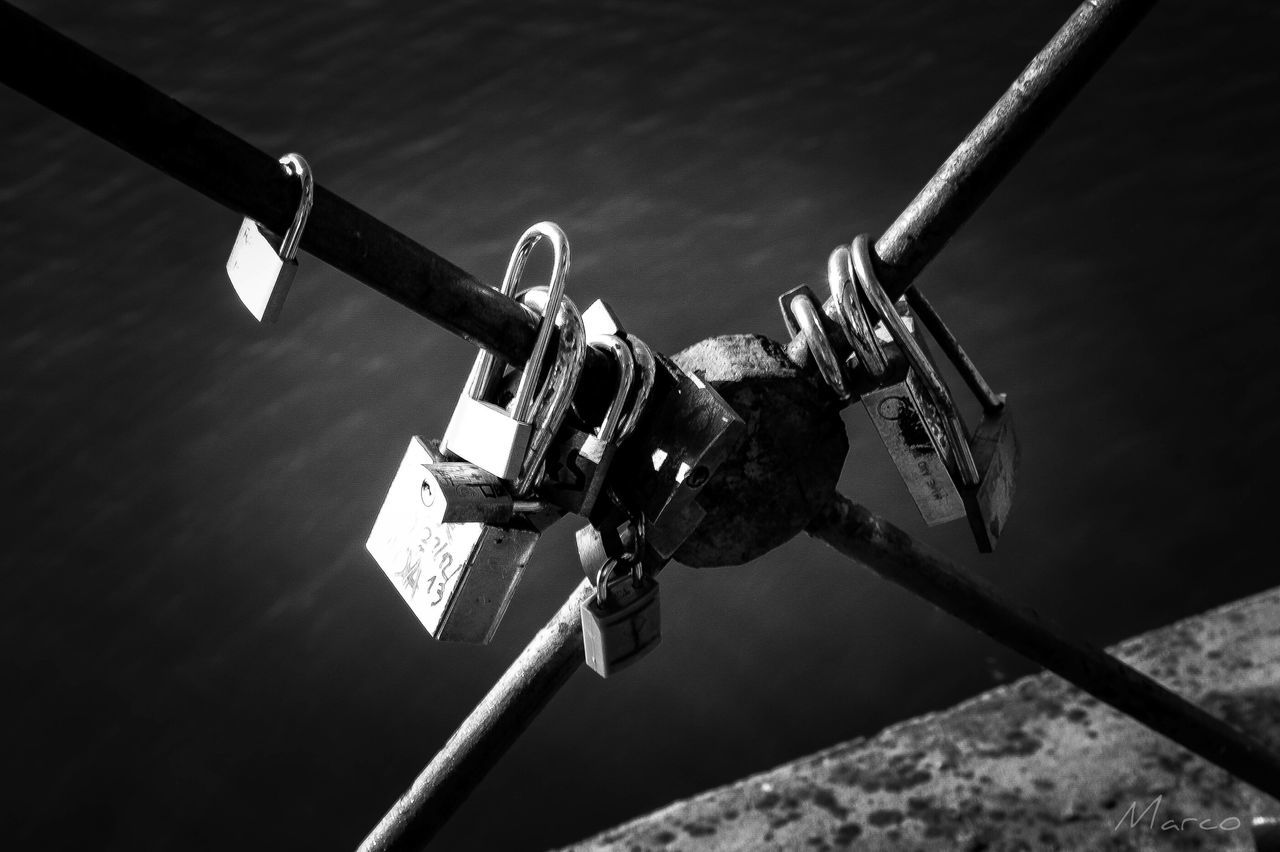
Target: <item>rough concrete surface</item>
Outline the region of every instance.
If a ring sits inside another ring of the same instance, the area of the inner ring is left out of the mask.
[[[568,848],[580,850],[751,850],[920,849],[926,850],[1179,849],[1254,849],[1248,824],[1254,815],[1280,815],[1280,804],[1049,674],[1038,674],[990,691],[950,709],[896,724],[870,739],[859,739],[671,806]],[[1280,588],[1129,640],[1111,649],[1122,659],[1263,741],[1280,749]]]

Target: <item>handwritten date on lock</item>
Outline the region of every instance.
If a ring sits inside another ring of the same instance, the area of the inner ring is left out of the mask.
[[[438,521],[424,501],[423,487],[426,465],[443,461],[416,436],[410,443],[365,546],[406,603],[433,637],[445,641],[487,642],[496,627],[537,540],[537,530],[516,520],[505,526],[485,523],[451,523]]]

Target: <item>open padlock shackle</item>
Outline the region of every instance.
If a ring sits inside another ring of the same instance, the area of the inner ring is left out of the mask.
[[[832,251],[828,259],[828,282],[833,300],[837,309],[838,324],[862,368],[875,380],[882,378],[887,370],[887,361],[875,338],[873,325],[867,315],[863,301],[858,295],[852,256],[848,247],[841,245]]]
[[[614,357],[619,373],[618,383],[613,397],[596,432],[600,439],[608,443],[620,440],[619,432],[628,399],[631,393],[635,378],[635,359],[631,349],[621,337],[613,334],[600,334],[594,336],[588,341],[588,345],[602,351],[609,350]]]
[[[279,161],[288,175],[300,177],[301,194],[297,211],[291,224],[282,239],[279,251],[280,257],[285,260],[292,260],[296,258],[302,236],[314,202],[314,179],[310,165],[302,155],[292,152],[280,157]]]
[[[559,326],[559,348],[531,410],[533,430],[515,484],[515,494],[522,496],[531,493],[537,484],[547,452],[562,424],[574,397],[585,363],[587,346],[583,321],[575,304],[563,295],[563,277],[557,294],[547,287],[529,288],[516,297],[520,303],[542,314],[542,329],[547,332],[552,326]],[[539,371],[532,359],[526,365],[520,381],[521,388],[531,375],[536,379]],[[553,300],[557,307],[557,314],[548,316]]]
[[[981,479],[952,395],[931,361],[906,326],[875,274],[870,254],[869,236],[861,233],[853,241],[851,255],[855,271],[863,293],[875,312],[894,338],[913,369],[923,381],[936,406],[941,412],[959,478],[966,487],[976,486]],[[869,340],[878,347],[873,333]]]

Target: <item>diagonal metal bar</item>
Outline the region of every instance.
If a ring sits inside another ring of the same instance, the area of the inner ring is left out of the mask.
[[[572,593],[548,623],[537,634],[407,790],[362,842],[358,852],[390,852],[394,850],[418,850],[427,844],[454,811],[583,662],[580,606],[595,590],[586,579]]]
[[[935,173],[933,177],[874,244],[873,258],[877,273],[891,298],[900,298],[922,270],[1006,176],[1154,5],[1156,0],[1085,0]],[[788,356],[803,366],[810,361],[802,337],[795,337],[788,346]],[[835,334],[832,341],[841,359],[848,355],[848,343]],[[829,298],[823,309],[834,317],[834,304]]]
[[[985,581],[967,574],[963,569],[846,497],[836,494],[810,525],[808,532],[831,547],[1058,675],[1107,704],[1270,795],[1280,799],[1280,759],[1264,745],[1096,647],[1070,637],[1026,607],[1013,603]]]

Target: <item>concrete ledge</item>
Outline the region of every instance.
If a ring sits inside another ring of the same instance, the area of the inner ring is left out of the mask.
[[[933,850],[1168,849],[1254,849],[1248,824],[1254,815],[1280,815],[1280,804],[1047,673],[992,690],[951,709],[902,722],[868,740],[859,739],[666,808],[568,848],[580,850],[817,850],[893,848]],[[1221,717],[1280,749],[1280,588],[1126,641],[1111,651]]]

